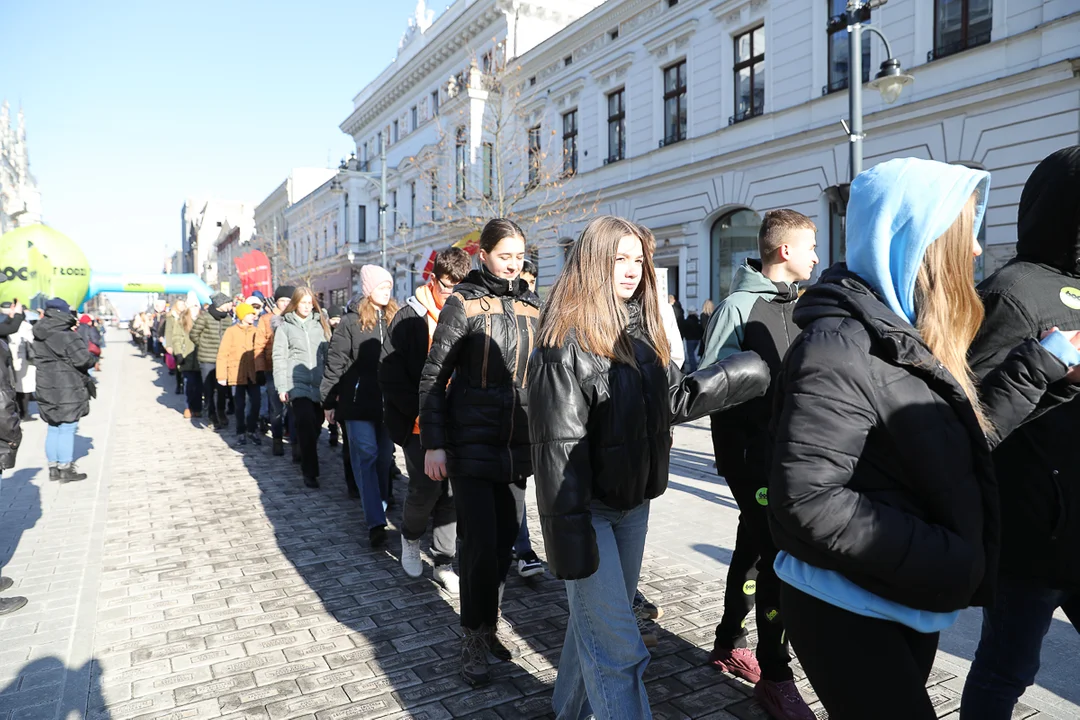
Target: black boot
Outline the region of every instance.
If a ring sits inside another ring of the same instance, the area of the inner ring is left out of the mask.
[[[262,436],[255,432],[251,432],[247,434],[250,442],[256,445],[262,445]]]
[[[237,437],[236,446],[245,446],[247,443],[247,436],[241,432]]]
[[[59,468],[59,482],[63,484],[71,482],[86,480],[87,474],[79,472],[73,462],[65,466],[61,465]]]
[[[386,527],[383,525],[379,525],[371,528],[369,531],[369,543],[371,548],[377,548],[385,546],[387,540]]]
[[[317,478],[313,476],[304,476],[304,482],[305,486],[309,488],[319,488],[319,483]]]
[[[0,598],[0,615],[5,615],[17,611],[26,605],[28,601],[26,597],[13,596],[15,597]]]
[[[272,454],[275,456],[284,456],[285,453],[283,439],[275,436],[272,440],[273,445]]]
[[[60,473],[58,465],[50,465],[48,469],[49,473],[49,481],[55,481],[60,479]]]

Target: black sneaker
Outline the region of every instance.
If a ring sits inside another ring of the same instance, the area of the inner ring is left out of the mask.
[[[48,470],[49,474],[49,481],[55,481],[60,479],[60,472],[58,466],[49,466]]]
[[[369,531],[369,543],[372,548],[377,548],[385,546],[387,539],[386,527],[383,525],[373,527]]]
[[[473,687],[485,685],[490,682],[490,676],[488,670],[487,645],[484,628],[477,630],[462,628],[464,635],[462,639],[461,662],[461,674],[466,683]]]
[[[633,603],[633,607],[636,617],[652,620],[656,620],[662,617],[664,613],[662,608],[648,601],[646,597],[639,591],[636,591]]]
[[[255,432],[251,432],[247,434],[250,442],[256,445],[262,445],[262,436]]]
[[[543,565],[535,553],[531,549],[519,555],[517,561],[517,570],[520,577],[525,578],[532,577],[543,573],[544,569]]]
[[[247,443],[247,435],[240,433],[242,434],[238,434],[236,441],[236,446],[245,446]]]
[[[70,482],[81,481],[87,479],[88,475],[84,473],[79,472],[74,463],[72,463],[65,467],[63,466],[59,467],[59,482],[65,484]]]
[[[0,598],[0,615],[6,615],[17,611],[26,605],[28,601],[27,598],[19,596],[13,596],[15,597]]]
[[[304,482],[305,486],[309,488],[319,488],[319,483],[317,478],[312,476],[304,476]]]
[[[273,438],[272,441],[273,448],[272,449],[272,454],[275,456],[284,456],[285,453],[283,439],[281,438]]]

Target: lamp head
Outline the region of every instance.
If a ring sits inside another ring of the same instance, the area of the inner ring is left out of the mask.
[[[897,100],[905,86],[912,83],[914,79],[912,75],[902,72],[900,61],[894,58],[889,58],[882,63],[879,71],[876,75],[874,80],[870,82],[870,86],[878,90],[885,104],[892,104]]]

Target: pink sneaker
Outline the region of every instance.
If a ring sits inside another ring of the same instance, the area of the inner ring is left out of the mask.
[[[714,647],[709,657],[709,662],[718,669],[742,678],[755,685],[759,683],[761,676],[760,667],[753,652],[746,648],[725,649]]]
[[[795,683],[791,680],[780,682],[761,680],[756,685],[754,689],[754,697],[766,712],[775,720],[816,720],[816,716],[803,699]]]

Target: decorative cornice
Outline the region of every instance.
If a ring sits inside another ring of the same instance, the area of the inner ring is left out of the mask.
[[[586,85],[586,81],[584,77],[577,77],[556,89],[552,89],[550,93],[550,98],[557,106],[561,108],[565,106],[567,101],[571,101],[575,100]]]
[[[697,19],[691,19],[644,43],[644,46],[649,53],[655,56],[660,57],[685,45],[691,36],[696,32],[698,24]]]
[[[590,71],[594,80],[598,82],[602,82],[602,78],[615,74],[619,71],[628,68],[632,63],[635,57],[635,53],[630,51]]]
[[[743,20],[743,10],[749,8],[751,12],[757,11],[765,6],[767,0],[725,0],[725,1],[713,6],[708,9],[717,21],[723,22],[726,26],[732,26],[740,24]]]

